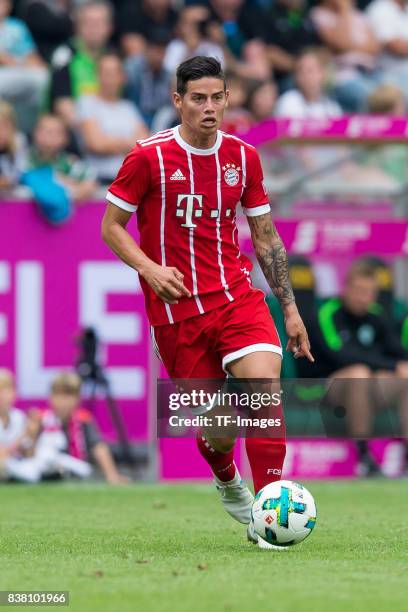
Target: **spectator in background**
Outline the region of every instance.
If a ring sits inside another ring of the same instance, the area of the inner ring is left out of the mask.
[[[40,54],[45,61],[49,63],[54,52],[58,46],[66,42],[72,36],[73,30],[73,25],[71,17],[72,0],[25,0],[23,4],[20,12],[31,32]]]
[[[211,18],[219,21],[222,25],[225,34],[227,46],[237,59],[243,55],[244,48],[247,42],[252,39],[263,39],[265,34],[265,13],[257,7],[246,3],[245,0],[209,0],[209,5],[211,13]]]
[[[73,212],[73,203],[79,203],[89,199],[94,192],[96,185],[93,174],[90,170],[79,158],[66,152],[68,137],[67,130],[61,118],[56,115],[49,114],[41,117],[38,122],[33,135],[33,144],[28,169],[21,181],[32,190],[33,195],[46,219],[55,224],[66,221]]]
[[[70,464],[74,469],[84,467],[80,464],[95,462],[108,482],[112,484],[119,484],[128,482],[127,478],[119,473],[116,466],[109,448],[103,441],[91,413],[81,407],[81,380],[75,373],[67,372],[61,372],[53,381],[49,400],[50,408],[44,411],[36,411],[31,414],[31,419],[37,423],[37,435],[36,442],[40,441],[42,435],[57,432],[63,434],[63,446],[59,442],[56,447],[54,440],[50,440],[49,446],[54,447],[57,452],[64,452],[64,457],[55,456],[55,467],[66,467],[67,471],[71,471]],[[42,438],[42,445],[47,446],[47,439]],[[73,463],[69,458],[74,459]]]
[[[279,117],[297,118],[301,119],[310,118],[334,118],[342,114],[341,109],[337,103],[326,95],[324,90],[325,78],[325,67],[321,52],[312,48],[310,49],[305,49],[298,57],[295,64],[294,79],[296,84],[296,88],[286,92],[279,97],[276,104],[275,115]]]
[[[268,46],[268,56],[273,68],[275,78],[280,86],[280,91],[288,89],[293,83],[291,76],[298,55],[304,48],[314,46],[320,42],[313,22],[308,15],[305,0],[275,0],[268,9],[265,33],[265,41]]]
[[[16,397],[14,383],[14,378],[12,372],[2,367],[0,370],[0,481],[8,478],[14,476],[13,466],[16,459],[20,454],[20,450],[23,445],[24,435],[26,428],[26,417],[24,413],[14,407]]]
[[[375,0],[367,7],[367,15],[375,34],[381,45],[380,64],[384,71],[384,81],[395,84],[403,90],[406,98],[408,101],[408,9],[406,0]]]
[[[12,7],[11,0],[0,0],[0,97],[11,103],[16,109],[19,127],[25,131],[30,131],[35,121],[41,102],[47,79],[47,71],[45,66],[37,52],[33,39],[26,25],[20,20],[9,16]]]
[[[118,9],[117,28],[121,46],[126,56],[142,55],[146,48],[147,43],[149,39],[150,32],[160,32],[162,37],[169,39],[172,37],[177,18],[177,13],[172,7],[172,0],[125,0],[122,7]]]
[[[159,109],[157,111],[154,116],[151,126],[151,133],[154,134],[157,132],[162,131],[177,126],[180,122],[180,117],[178,112],[173,103],[173,94],[176,90],[176,80],[175,75],[170,79],[169,92],[169,98],[167,103]]]
[[[311,48],[302,51],[296,61],[295,66],[294,77],[296,88],[285,92],[278,99],[275,106],[275,116],[296,119],[332,119],[341,115],[342,111],[337,102],[326,95],[324,87],[326,78],[326,67],[324,55],[320,50]],[[313,172],[334,164],[346,154],[341,147],[334,145],[319,146],[301,144],[294,149],[289,147],[283,153],[293,172],[303,175],[307,172]],[[342,165],[337,164],[341,170]]]
[[[11,105],[4,101],[0,101],[0,192],[12,189],[18,184],[21,175],[26,168],[27,162],[27,145],[25,136],[21,133],[17,131],[15,113]]]
[[[361,112],[364,108],[366,99],[370,92],[380,83],[381,73],[378,69],[378,57],[380,46],[366,14],[356,9],[353,0],[321,0],[320,4],[310,12],[321,40],[334,54],[335,69],[334,76],[334,91],[337,99],[346,112]]]
[[[129,57],[126,61],[126,69],[128,80],[128,97],[136,106],[140,111],[145,122],[149,128],[154,120],[155,114],[170,102],[170,94],[171,74],[164,68],[163,63],[167,46],[169,41],[167,35],[160,30],[152,31],[146,44],[146,49],[144,55]]]
[[[52,75],[50,89],[50,105],[52,110],[61,117],[69,128],[76,128],[76,109],[75,102],[81,95],[97,93],[98,89],[98,78],[97,61],[106,49],[113,30],[113,10],[111,4],[106,0],[87,0],[77,8],[74,15],[75,27],[75,37],[70,43],[57,48],[52,58]]]
[[[394,85],[385,83],[376,88],[370,95],[367,100],[367,109],[370,114],[383,115],[391,115],[397,117],[405,117],[407,113],[407,104],[405,99],[403,90]]]
[[[117,173],[125,155],[135,146],[136,140],[148,137],[149,133],[141,116],[131,102],[121,98],[121,93],[125,84],[126,77],[120,57],[112,53],[108,53],[100,58],[98,63],[100,88],[97,95],[82,96],[78,102],[78,119],[81,138],[87,154],[86,158],[88,163],[100,182],[111,183]]]
[[[165,69],[171,73],[175,72],[179,64],[188,58],[199,55],[216,57],[224,67],[224,55],[222,47],[209,39],[207,29],[210,25],[209,18],[209,9],[203,6],[197,5],[185,7],[180,12],[176,28],[176,37],[169,44],[167,48],[163,64]]]
[[[396,143],[388,144],[384,143],[377,146],[366,147],[366,154],[361,162],[361,166],[382,170],[387,177],[391,177],[401,187],[406,185],[408,181],[408,152],[406,144],[400,144]],[[367,101],[367,110],[369,114],[384,115],[389,115],[397,117],[406,117],[407,111],[406,99],[403,91],[394,85],[388,84],[383,84],[371,93]]]
[[[274,114],[275,105],[277,101],[277,88],[273,80],[269,80],[264,82],[259,82],[253,86],[250,92],[248,100],[248,108],[252,116],[252,119],[257,123],[264,121],[272,117]]]
[[[228,105],[225,111],[221,129],[226,132],[245,132],[252,126],[252,118],[250,113],[246,107],[248,95],[247,92],[248,86],[248,82],[244,79],[233,73],[226,73],[226,79],[229,92]]]
[[[211,30],[211,39],[223,47],[226,64],[229,70],[244,78],[264,80],[270,78],[272,73],[270,64],[267,54],[267,48],[264,42],[266,22],[266,17],[263,10],[242,0],[209,0]],[[214,25],[217,21],[220,25],[218,28]]]
[[[345,407],[350,434],[357,442],[359,457],[359,474],[364,475],[377,474],[379,469],[369,451],[367,440],[371,437],[374,411],[380,408],[390,408],[396,401],[399,409],[402,434],[404,441],[406,459],[408,459],[408,396],[407,392],[408,366],[408,352],[403,349],[399,339],[382,309],[376,302],[378,291],[375,268],[371,265],[357,260],[348,272],[344,289],[341,297],[329,300],[320,306],[314,325],[309,322],[310,340],[313,346],[320,377],[330,377],[327,398],[331,405]]]

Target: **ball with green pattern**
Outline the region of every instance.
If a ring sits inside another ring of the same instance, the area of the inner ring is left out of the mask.
[[[300,484],[289,480],[281,480],[267,485],[256,494],[252,509],[252,519],[256,533],[267,542],[276,546],[287,547],[302,542],[311,532],[315,526],[317,514],[315,501],[310,492]]]

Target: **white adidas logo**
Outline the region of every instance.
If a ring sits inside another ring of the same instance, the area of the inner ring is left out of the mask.
[[[170,180],[186,180],[186,178],[183,174],[180,169],[177,169],[172,175],[170,178]]]

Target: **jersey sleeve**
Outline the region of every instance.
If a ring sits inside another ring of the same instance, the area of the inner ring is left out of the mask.
[[[109,188],[107,195],[107,200],[117,206],[129,212],[135,212],[139,204],[150,187],[150,169],[148,159],[138,144],[127,156],[122,165],[116,178]]]
[[[245,215],[250,216],[256,216],[265,214],[270,212],[269,198],[263,180],[263,172],[258,154],[254,148],[246,149],[246,170],[244,180],[245,184],[241,199],[242,208]]]

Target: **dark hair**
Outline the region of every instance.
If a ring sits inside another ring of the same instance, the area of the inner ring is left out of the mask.
[[[176,73],[177,81],[177,93],[184,95],[187,90],[187,82],[200,79],[204,77],[213,77],[222,80],[224,84],[224,91],[226,88],[226,79],[220,63],[215,57],[197,56],[186,60],[179,65]]]

